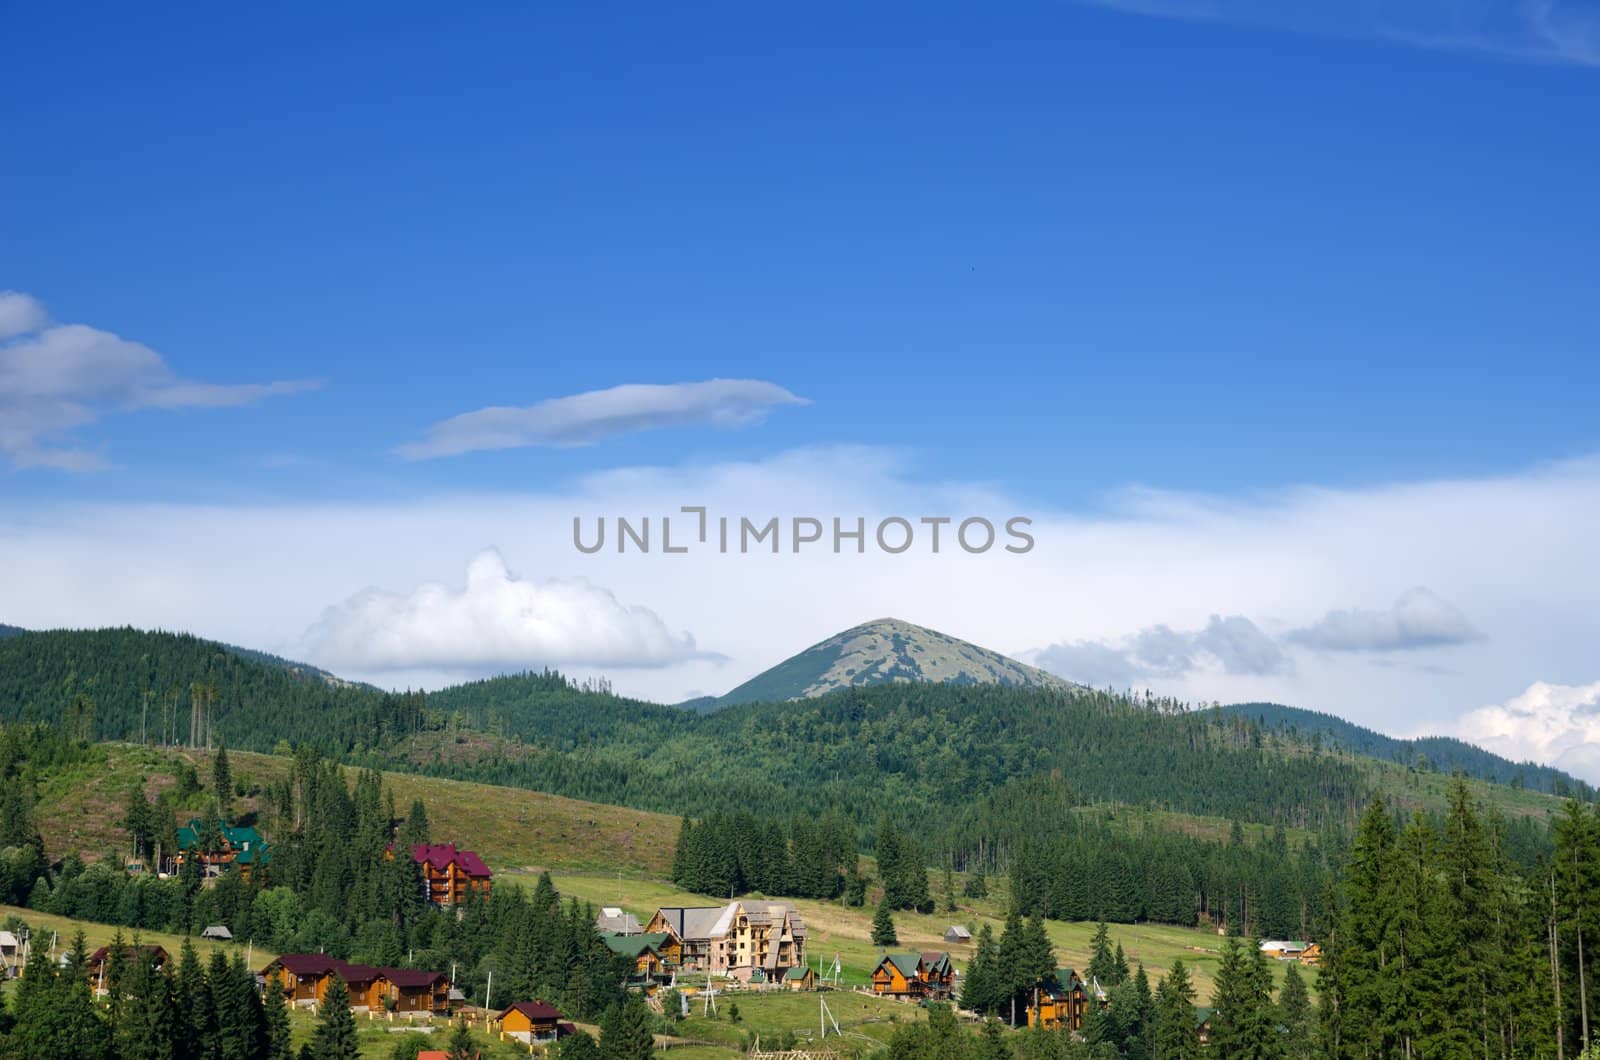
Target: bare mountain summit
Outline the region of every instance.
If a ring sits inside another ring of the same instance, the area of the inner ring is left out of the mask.
[[[1013,685],[1052,688],[1072,687],[1070,682],[1006,656],[933,630],[896,619],[880,619],[848,629],[815,645],[755,677],[715,700],[695,702],[702,710],[754,701],[782,701],[822,695],[849,686],[904,682]]]

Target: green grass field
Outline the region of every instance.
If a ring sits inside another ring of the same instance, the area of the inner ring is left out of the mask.
[[[32,931],[32,945],[50,946],[52,931],[57,935],[56,948],[58,952],[71,948],[75,931],[82,929],[85,936],[87,948],[91,951],[112,941],[115,934],[120,930],[125,941],[132,942],[134,930],[67,918],[19,907],[0,905],[0,921],[14,915],[25,921]],[[251,967],[258,970],[276,957],[278,953],[256,946],[252,947],[245,939],[230,943],[216,943],[195,938],[194,945],[202,961],[208,959],[213,949],[221,949],[231,959],[235,953],[249,956]],[[138,934],[142,944],[160,945],[176,958],[183,944],[182,936],[163,932],[143,931]]]

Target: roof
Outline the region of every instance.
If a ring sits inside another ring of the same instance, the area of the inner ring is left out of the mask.
[[[163,961],[167,959],[168,955],[167,951],[159,945],[151,944],[141,944],[137,950]],[[111,947],[103,945],[95,950],[89,956],[88,961],[91,965],[105,962]],[[124,943],[119,951],[122,956],[129,959],[136,949],[129,943]]]
[[[949,954],[943,952],[923,952],[920,956],[923,963],[933,970],[942,971],[948,969],[950,962]]]
[[[611,933],[603,933],[600,938],[612,951],[620,955],[636,958],[647,951],[659,955],[657,948],[664,936],[659,934],[649,935],[622,935]]]
[[[596,926],[599,931],[627,935],[638,935],[642,929],[637,917],[617,907],[603,907],[596,919]]]
[[[270,970],[274,965],[282,967],[299,978],[319,978],[330,973],[338,974],[346,983],[369,983],[383,977],[398,987],[410,989],[430,987],[444,977],[443,973],[414,969],[351,964],[324,954],[284,954],[268,964],[263,971]]]
[[[266,845],[264,839],[253,826],[231,826],[218,822],[215,827],[229,849],[242,852]],[[176,831],[176,837],[180,848],[185,850],[198,846],[206,828],[201,820],[192,818],[186,825],[179,827]]]
[[[807,966],[795,966],[786,970],[783,978],[787,981],[801,981],[812,974],[811,969]]]
[[[723,907],[660,907],[658,914],[681,940],[707,940],[712,937],[711,929],[723,913]]]
[[[1295,950],[1302,951],[1307,948],[1307,943],[1303,941],[1291,940],[1261,940],[1258,948],[1263,951],[1278,950]]]
[[[944,934],[948,937],[953,935],[959,938],[971,939],[971,932],[965,927],[960,925],[951,925]]]
[[[497,1018],[503,1020],[513,1011],[519,1012],[533,1021],[560,1021],[561,1013],[555,1007],[541,1001],[518,1001],[502,1011]]]
[[[1194,1011],[1195,1023],[1197,1027],[1201,1026],[1210,1020],[1213,1013],[1213,1009],[1209,1007],[1196,1007]]]
[[[440,871],[446,870],[453,861],[467,875],[478,878],[488,878],[493,874],[475,852],[466,850],[459,850],[453,842],[446,844],[417,844],[412,846],[413,859],[418,863],[425,863]]]
[[[878,967],[882,967],[885,962],[891,964],[907,978],[913,978],[918,975],[921,963],[921,958],[919,954],[911,953],[902,953],[898,954],[887,954],[881,959]]]
[[[0,946],[11,948],[15,948],[19,946],[20,942],[12,932],[8,931],[0,930]]]
[[[201,934],[201,938],[227,939],[231,940],[233,936],[230,929],[223,925],[210,925],[205,928]]]

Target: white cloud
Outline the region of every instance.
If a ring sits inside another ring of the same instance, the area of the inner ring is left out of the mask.
[[[1588,66],[1600,65],[1600,11],[1591,0],[1406,0],[1377,4],[1352,3],[1347,0],[1178,0],[1076,0],[1079,4],[1149,17],[1234,24],[1321,35],[1382,40],[1426,49],[1477,53],[1521,60]]]
[[[94,470],[106,466],[102,454],[63,443],[75,430],[94,423],[108,411],[238,406],[272,396],[315,388],[316,381],[229,385],[191,381],[176,377],[160,355],[146,346],[82,324],[50,324],[42,306],[33,297],[15,292],[0,293],[0,454],[15,467],[44,467],[77,471]]]
[[[1424,587],[1416,587],[1402,594],[1391,608],[1383,611],[1333,610],[1311,625],[1289,632],[1288,639],[1305,646],[1328,651],[1366,652],[1406,651],[1464,644],[1485,639],[1483,635],[1459,609]]]
[[[1267,675],[1283,673],[1291,669],[1290,661],[1276,642],[1246,616],[1212,614],[1202,629],[1181,632],[1162,624],[1150,626],[1131,636],[1115,641],[1082,640],[1055,644],[1028,654],[1030,662],[1068,679],[1097,687],[1122,687],[1156,678],[1177,678],[1208,669],[1234,675]]]
[[[554,666],[663,666],[697,656],[693,636],[672,632],[651,609],[621,604],[613,594],[582,579],[528,581],[511,574],[497,549],[482,551],[468,563],[464,588],[429,583],[403,594],[369,588],[330,608],[305,634],[301,647],[305,659],[327,667],[366,672],[432,670],[473,674]]]
[[[1600,784],[1600,680],[1592,684],[1576,686],[1538,682],[1503,703],[1475,709],[1460,719],[1456,735],[1516,761],[1530,760],[1560,768],[1592,783]]]
[[[1450,673],[1417,665],[1417,653],[1292,652],[1293,667],[1253,674],[1242,647],[1231,671],[1221,656],[1195,655],[1201,666],[1139,684],[1191,702],[1273,700],[1328,711],[1394,734],[1451,730],[1462,711],[1522,690],[1532,678],[1589,680],[1600,624],[1586,572],[1596,565],[1592,527],[1600,516],[1600,460],[1582,460],[1500,476],[1342,489],[1292,488],[1238,498],[1131,489],[1082,514],[1051,509],[969,482],[935,482],[904,454],[846,446],[706,466],[635,467],[536,492],[423,494],[408,498],[235,504],[39,503],[0,507],[0,621],[30,627],[130,624],[181,629],[293,656],[325,605],[378,585],[404,598],[420,583],[461,584],[461,561],[492,541],[512,566],[554,580],[582,579],[659,613],[675,636],[684,629],[727,660],[698,656],[653,667],[567,664],[574,676],[609,676],[621,692],[669,701],[706,688],[720,692],[841,629],[887,613],[1005,652],[1083,642],[1121,649],[1130,633],[1164,625],[1182,639],[1208,631],[1212,616],[1242,616],[1282,646],[1286,632],[1315,624],[1335,603],[1392,599],[1398,587],[1423,584],[1493,631],[1493,637],[1450,655]],[[649,515],[656,520],[690,503],[735,516],[1032,515],[1037,546],[1030,554],[750,554],[578,554],[571,541],[573,516]],[[457,675],[332,668],[385,686],[436,685]],[[1158,660],[1178,659],[1151,637],[1141,649]],[[1222,627],[1205,645],[1227,650]]]
[[[0,291],[0,341],[35,330],[43,325],[46,318],[42,305],[34,298],[24,293],[13,291]]]
[[[409,459],[424,459],[478,451],[535,446],[580,446],[621,434],[695,424],[732,428],[756,422],[773,406],[806,404],[805,400],[773,383],[757,380],[714,379],[709,381],[668,384],[630,384],[546,400],[527,407],[490,407],[455,416],[430,426],[425,440],[400,446],[395,452]]]

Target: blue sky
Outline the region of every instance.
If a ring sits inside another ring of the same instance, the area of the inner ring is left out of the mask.
[[[1586,464],[1597,448],[1600,188],[1600,6],[1587,1],[1307,3],[1290,15],[1250,0],[1061,2],[1028,4],[532,6],[457,11],[353,6],[314,12],[17,9],[1,42],[0,288],[25,293],[49,318],[9,341],[14,352],[53,325],[84,325],[152,350],[163,368],[134,387],[64,398],[91,411],[72,426],[0,391],[14,439],[0,458],[0,503],[17,525],[48,526],[87,505],[264,506],[403,505],[449,496],[600,497],[615,468],[667,468],[681,480],[782,464],[794,453],[860,453],[887,491],[983,493],[1066,521],[1125,517],[1134,486],[1215,510],[1282,511],[1316,489],[1361,501],[1436,483],[1515,483]],[[720,426],[686,415],[657,430],[617,431],[593,445],[535,445],[414,460],[396,453],[451,417],[636,384],[675,385],[717,379],[760,381],[805,403],[759,401]],[[354,580],[311,584],[305,612],[252,628],[219,616],[203,631],[283,645],[365,583],[403,594],[426,578],[459,583],[471,554],[493,546],[530,579],[586,576],[570,559],[487,530],[426,562],[365,569],[357,556],[330,555]],[[597,581],[733,662],[692,679],[720,687],[821,635],[855,606],[896,614],[909,591],[897,578],[804,628],[756,624],[766,655],[705,619],[671,617],[673,593],[623,568]],[[1562,649],[1518,664],[1490,615],[1458,612],[1480,636],[1460,642],[1456,686],[1416,694],[1433,717],[1505,698],[1535,680],[1594,681],[1565,617]],[[1102,620],[967,629],[1006,651],[1113,642],[1163,623],[1205,644],[1206,616],[1268,608],[1267,600],[1203,599],[1175,578],[1169,603]],[[1401,565],[1353,599],[1325,599],[1312,545],[1305,593],[1271,634],[1283,639],[1344,608],[1379,614],[1420,586],[1456,609],[1475,592],[1469,578]],[[107,597],[101,582],[75,600],[84,621],[186,622],[181,598]],[[1379,675],[1332,693],[1302,666],[1278,694],[1347,714],[1369,709]],[[24,465],[21,446],[68,449],[99,470]],[[68,621],[42,593],[10,603],[11,621]],[[687,690],[645,663],[639,691],[671,696]],[[820,458],[817,482],[849,477],[849,461]],[[1566,616],[1567,603],[1533,595],[1534,607]]]

